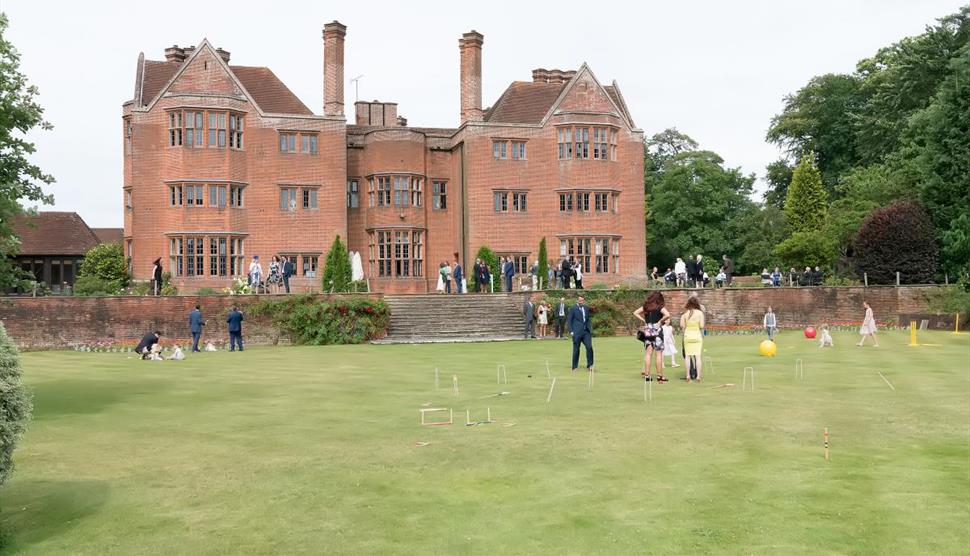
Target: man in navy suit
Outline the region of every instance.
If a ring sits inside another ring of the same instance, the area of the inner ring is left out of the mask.
[[[290,289],[289,280],[293,273],[294,269],[294,265],[292,261],[286,256],[283,257],[282,273],[282,277],[283,281],[284,289],[286,293],[290,293]]]
[[[581,342],[585,347],[587,369],[591,371],[594,363],[594,357],[592,343],[592,335],[590,314],[589,309],[585,304],[584,298],[580,296],[569,312],[568,324],[573,336],[572,367],[572,371],[576,371],[579,359],[579,347]]]
[[[453,276],[456,283],[456,294],[460,294],[465,293],[463,290],[463,269],[460,263],[456,252],[455,261],[453,267]]]
[[[189,323],[192,340],[192,352],[198,352],[200,351],[198,346],[200,339],[203,327],[206,323],[203,321],[199,303],[198,305],[197,303],[194,310],[190,312],[189,319]]]
[[[506,292],[513,292],[513,278],[515,271],[515,265],[513,259],[510,257],[507,261],[503,269],[506,285]]]
[[[238,345],[239,351],[243,351],[242,330],[243,315],[236,306],[233,306],[226,320],[230,337],[230,351],[234,351],[236,346]]]

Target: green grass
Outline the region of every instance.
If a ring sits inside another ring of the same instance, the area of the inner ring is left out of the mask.
[[[17,471],[0,492],[0,526],[11,554],[714,554],[967,554],[970,530],[970,336],[925,332],[921,339],[943,346],[908,348],[905,333],[881,334],[882,348],[854,348],[858,335],[837,332],[835,349],[821,350],[792,332],[781,335],[776,359],[757,357],[758,337],[708,337],[705,347],[716,363],[702,383],[654,385],[652,403],[643,402],[639,345],[630,338],[598,338],[596,389],[587,391],[585,373],[569,374],[567,341],[450,345],[263,348],[239,353],[202,354],[183,362],[141,362],[120,354],[39,352],[23,354],[26,379],[35,393],[35,419],[17,454]],[[457,422],[468,408],[479,418],[490,405],[495,425],[421,428],[417,410],[426,403],[454,408]],[[755,393],[712,386],[739,382],[744,365],[758,369]],[[507,363],[510,385],[496,386],[495,367]],[[546,359],[559,379],[549,404]],[[822,428],[831,433],[831,462],[823,460]],[[805,381],[793,380],[794,358],[805,360]],[[460,376],[461,398],[451,396],[451,373]],[[441,389],[433,389],[433,368],[441,368]],[[877,371],[895,384],[891,391]],[[504,389],[509,396],[486,397]]]

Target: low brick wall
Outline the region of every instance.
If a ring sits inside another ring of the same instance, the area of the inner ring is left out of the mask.
[[[157,329],[162,333],[164,345],[174,342],[184,345],[189,341],[188,314],[199,303],[207,324],[203,337],[221,344],[229,341],[225,320],[232,306],[236,304],[245,315],[249,306],[259,300],[279,297],[275,295],[245,296],[212,295],[206,296],[82,297],[58,296],[32,298],[0,297],[0,319],[17,345],[29,349],[63,348],[78,344],[87,345],[104,344],[114,346],[134,345],[148,330]],[[263,344],[274,343],[279,340],[278,334],[265,320],[248,317],[243,326],[246,343]],[[382,298],[382,294],[354,294],[376,299]],[[337,298],[337,295],[320,295],[316,298]]]
[[[167,346],[171,341],[186,342],[189,336],[187,321],[189,313],[198,302],[207,321],[206,337],[223,342],[227,340],[225,317],[232,305],[237,304],[245,314],[247,307],[259,299],[276,296],[215,296],[131,297],[92,297],[0,298],[0,316],[9,334],[20,347],[33,349],[62,348],[78,344],[133,345],[147,330],[158,327]],[[765,307],[770,305],[776,310],[780,327],[798,327],[821,323],[838,324],[859,323],[864,315],[863,300],[870,302],[878,323],[897,322],[901,316],[930,313],[925,301],[925,294],[939,286],[799,288],[738,288],[714,290],[663,290],[669,308],[674,315],[679,315],[689,295],[696,292],[707,310],[710,327],[750,327],[761,323]],[[247,342],[257,344],[273,343],[280,338],[270,325],[250,317],[243,326]],[[625,290],[620,295],[633,307],[648,293]],[[591,295],[602,295],[610,293],[603,290],[584,290]],[[570,289],[566,297],[574,297],[579,292]],[[365,294],[372,298],[381,298],[382,294]],[[515,293],[523,297],[529,293]]]
[[[823,323],[834,324],[860,324],[865,312],[861,302],[868,301],[873,310],[877,323],[898,323],[900,315],[925,314],[930,312],[925,299],[927,293],[942,286],[876,286],[872,287],[794,287],[772,288],[731,288],[698,290],[678,289],[662,289],[667,307],[675,317],[680,315],[689,296],[696,293],[701,303],[705,307],[708,326],[726,328],[760,326],[767,306],[773,306],[780,328],[795,328]],[[626,299],[633,295],[628,308],[632,312],[652,290],[637,292],[624,291],[621,295]],[[565,294],[569,300],[579,294],[579,290],[568,290]],[[589,296],[603,295],[603,290],[584,290]],[[516,295],[528,296],[528,291]]]

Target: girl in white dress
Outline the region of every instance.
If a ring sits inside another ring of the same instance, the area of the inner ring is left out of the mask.
[[[665,357],[669,356],[671,359],[670,367],[680,367],[676,362],[677,352],[674,335],[674,328],[668,323],[663,325],[662,327],[664,342],[663,356]]]
[[[538,309],[538,313],[539,337],[545,337],[547,333],[548,317],[549,306],[544,301],[539,304]]]
[[[865,309],[865,315],[864,320],[860,329],[860,334],[862,338],[857,346],[862,348],[867,337],[871,337],[873,341],[874,347],[879,347],[878,341],[876,337],[876,325],[871,307],[867,302],[862,302]]]

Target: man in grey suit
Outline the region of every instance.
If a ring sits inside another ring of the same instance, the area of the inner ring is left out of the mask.
[[[535,306],[531,297],[527,297],[523,305],[523,314],[525,326],[524,334],[525,340],[530,338],[535,339]]]

